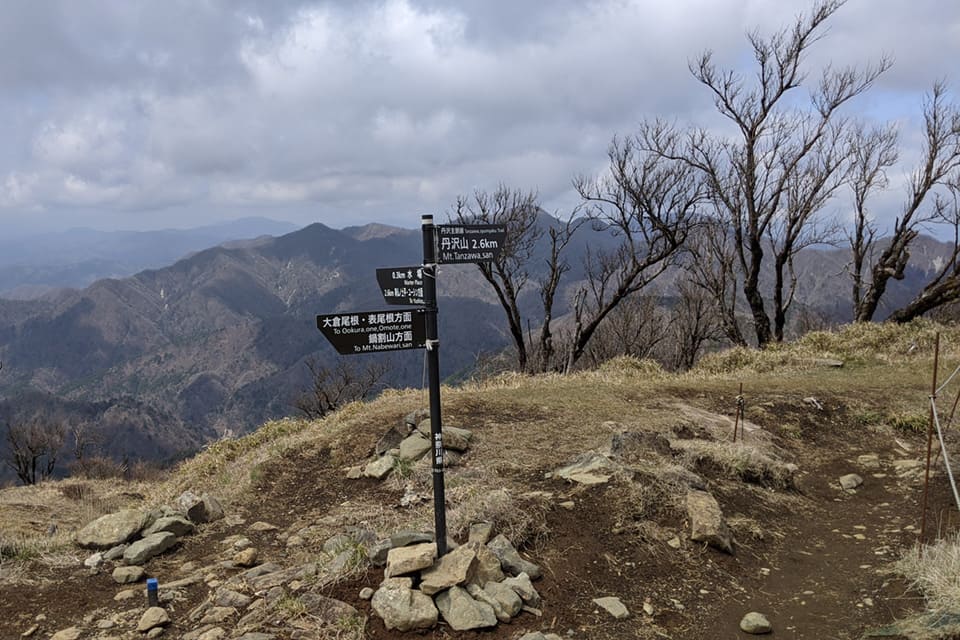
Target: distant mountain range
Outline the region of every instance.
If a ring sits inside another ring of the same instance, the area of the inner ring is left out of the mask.
[[[294,398],[308,383],[304,361],[310,356],[330,364],[338,357],[316,328],[316,314],[386,309],[375,280],[375,268],[418,265],[422,260],[420,231],[377,225],[335,229],[317,223],[285,235],[224,244],[201,250],[162,268],[142,271],[130,277],[99,280],[83,289],[58,289],[29,300],[0,299],[0,425],[19,407],[39,406],[96,424],[104,451],[116,457],[174,459],[227,432],[243,433],[274,417],[294,413]],[[480,353],[500,350],[509,344],[502,315],[492,290],[473,265],[442,265],[439,279],[442,376],[456,377],[471,369]],[[849,279],[844,275],[845,251],[806,251],[798,260],[799,283],[798,303],[835,321],[849,320]],[[933,239],[920,239],[906,279],[893,285],[887,302],[898,303],[910,297],[947,248]],[[423,373],[422,351],[406,351],[388,355],[357,356],[357,365],[378,357],[389,363],[388,385],[421,386]],[[571,246],[569,284],[582,278],[582,260],[588,247],[611,246],[616,239],[585,224]],[[146,249],[158,236],[133,234],[130,241]],[[523,306],[536,310],[536,288],[531,281]],[[169,234],[182,240],[179,251],[200,240]],[[661,286],[670,295],[670,273]],[[130,246],[123,248],[131,259],[138,252]],[[540,224],[558,224],[544,214]],[[159,260],[157,252],[140,257]],[[79,248],[72,259],[83,258]]]
[[[296,229],[294,224],[261,218],[247,218],[191,229],[173,229],[137,232],[133,231],[102,231],[80,228],[63,231],[17,237],[13,239],[0,239],[0,298],[34,299],[56,288],[83,288],[102,278],[120,278],[132,275],[144,269],[164,267],[187,255],[228,241],[285,234]]]

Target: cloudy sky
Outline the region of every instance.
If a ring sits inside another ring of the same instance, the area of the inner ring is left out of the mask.
[[[547,209],[561,211],[572,204],[571,178],[601,170],[612,134],[630,132],[642,118],[659,115],[711,127],[716,121],[709,95],[689,76],[687,61],[708,47],[730,66],[749,64],[744,34],[755,27],[767,33],[788,23],[810,3],[800,0],[349,0],[318,2],[231,0],[41,0],[5,3],[0,28],[0,227],[139,229],[191,226],[255,214],[302,224],[318,221],[337,227],[372,221],[415,227],[422,212],[444,212],[458,195],[503,184],[538,190]],[[855,112],[898,121],[906,160],[917,150],[917,123],[922,95],[936,79],[946,79],[960,96],[960,2],[950,0],[848,0],[808,59],[812,70],[825,63],[864,64],[888,53],[896,62],[871,93],[852,107]],[[894,174],[894,200],[900,199],[899,174]]]

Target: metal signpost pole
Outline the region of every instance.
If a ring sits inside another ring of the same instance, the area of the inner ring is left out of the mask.
[[[437,322],[438,309],[437,304],[436,279],[437,271],[434,236],[435,229],[432,215],[423,215],[421,219],[423,243],[423,287],[426,340],[431,428],[433,485],[434,497],[435,535],[438,557],[445,556],[447,549],[444,472],[444,455],[442,435],[439,364],[439,346]]]

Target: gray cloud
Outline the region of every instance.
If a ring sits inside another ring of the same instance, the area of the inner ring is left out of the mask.
[[[686,61],[707,47],[732,66],[745,63],[744,33],[755,26],[766,32],[788,23],[808,2],[687,0],[674,2],[614,0],[540,2],[409,0],[346,2],[205,2],[131,3],[120,1],[11,3],[0,26],[0,131],[6,144],[0,150],[0,223],[44,222],[129,227],[156,227],[254,213],[305,223],[316,219],[339,226],[373,219],[414,226],[419,212],[444,210],[458,194],[504,182],[539,190],[550,208],[571,205],[571,176],[600,170],[611,135],[630,131],[645,116],[662,115],[700,124],[716,125],[708,94],[689,77]],[[873,116],[898,119],[906,130],[916,126],[921,91],[950,72],[950,63],[960,57],[960,6],[936,1],[851,0],[834,19],[829,33],[811,55],[810,65],[864,63],[890,53],[897,64],[857,108]]]

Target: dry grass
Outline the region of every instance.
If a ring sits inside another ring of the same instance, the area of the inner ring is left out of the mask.
[[[692,470],[696,470],[711,466],[720,470],[724,475],[762,486],[781,489],[793,487],[793,475],[783,462],[767,454],[754,444],[697,440],[676,440],[671,443],[674,448],[682,451],[685,465]]]
[[[895,565],[895,570],[911,581],[914,587],[924,594],[929,611],[960,612],[960,534],[939,541],[932,545],[910,549]]]

